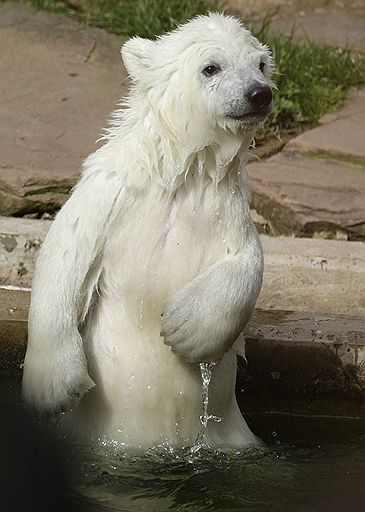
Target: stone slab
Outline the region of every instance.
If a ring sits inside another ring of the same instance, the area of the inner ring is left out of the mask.
[[[268,310],[273,309],[285,309],[299,311],[315,311],[320,313],[343,314],[355,314],[365,317],[365,243],[330,240],[297,238],[261,236],[265,259],[265,268],[263,286],[258,300],[257,307]]]
[[[0,3],[0,155],[0,215],[24,214],[28,212],[58,208],[64,201],[78,174],[83,159],[96,148],[95,141],[100,137],[108,115],[115,107],[117,101],[126,93],[127,79],[120,57],[120,48],[124,39],[95,28],[85,27],[69,17],[40,11],[28,6],[11,2]]]
[[[265,18],[269,18],[272,24],[276,20],[286,20],[291,29],[294,20],[299,20],[309,15],[315,15],[327,13],[334,13],[355,19],[365,19],[365,2],[362,0],[228,0],[225,4],[232,12],[239,15],[244,20],[260,22]]]
[[[253,207],[268,220],[278,234],[298,234],[302,236],[312,236],[324,232],[334,237],[338,234],[344,233],[349,239],[365,239],[365,168],[349,165],[338,161],[309,158],[290,153],[280,153],[263,162],[252,163],[248,167],[248,171],[252,178],[253,188]]]
[[[316,155],[321,153],[323,157],[331,158],[331,156],[339,158],[350,163],[356,164],[365,168],[365,87],[360,89],[351,91],[347,98],[345,105],[336,112],[329,113],[321,118],[319,126],[303,133],[290,141],[285,148],[288,151],[297,151]]]
[[[7,217],[0,217],[0,284],[15,285],[25,287],[29,287],[33,277],[36,259],[42,243],[50,226],[51,221],[36,221],[28,219],[22,219]]]
[[[324,125],[342,119],[351,117],[353,118],[360,114],[364,120],[365,110],[364,106],[365,96],[365,86],[358,86],[350,89],[347,93],[346,98],[343,105],[338,109],[334,111],[326,113],[319,121],[319,125]],[[365,6],[365,0],[364,3]]]
[[[271,26],[271,30],[285,33],[291,35],[294,29],[295,38],[326,44],[330,46],[341,48],[352,48],[362,53],[365,53],[365,18],[355,16],[351,11],[348,14],[345,8],[342,12],[334,12],[330,9],[322,8],[313,10],[299,10],[294,16],[273,20]]]
[[[315,311],[324,313],[365,315],[365,244],[361,242],[353,242],[282,237],[271,237],[263,235],[261,237],[265,258],[265,268],[263,286],[257,305],[263,309],[293,309],[297,311]],[[30,287],[38,252],[51,223],[47,221],[0,217],[0,285]]]

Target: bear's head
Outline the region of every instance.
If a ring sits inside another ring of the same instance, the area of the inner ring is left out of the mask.
[[[267,47],[260,43],[236,18],[216,13],[212,13],[206,16],[198,16],[188,23],[154,41],[135,37],[126,42],[122,48],[122,55],[127,70],[133,82],[129,103],[140,110],[141,117],[148,118],[151,111],[158,121],[158,125],[172,133],[177,139],[182,141],[193,140],[200,145],[204,145],[207,139],[214,141],[222,130],[229,133],[252,132],[271,110],[272,104],[272,84],[270,77],[273,67],[271,55]]]

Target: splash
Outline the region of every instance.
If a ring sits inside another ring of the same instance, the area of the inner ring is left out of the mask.
[[[202,414],[200,417],[200,421],[202,426],[199,432],[193,447],[191,449],[191,453],[197,453],[204,445],[204,441],[206,434],[208,423],[211,420],[216,422],[220,422],[221,418],[217,416],[208,414],[209,392],[209,387],[211,380],[213,371],[218,362],[212,362],[210,363],[200,363],[200,367],[202,382],[202,402],[203,406],[202,410]]]

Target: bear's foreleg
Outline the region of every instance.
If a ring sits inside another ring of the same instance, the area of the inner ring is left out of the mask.
[[[100,172],[95,172],[84,176],[68,201],[57,216],[42,247],[38,260],[32,290],[29,323],[28,346],[24,364],[23,387],[23,399],[39,413],[57,414],[73,407],[94,384],[88,373],[86,358],[83,349],[83,342],[78,328],[85,318],[101,269],[102,248],[115,205],[120,194],[120,183]]]
[[[228,256],[222,261],[210,267],[204,272],[175,293],[166,305],[163,315],[161,334],[164,338],[165,344],[171,346],[173,351],[191,362],[202,362],[219,361],[232,346],[249,319],[255,305],[262,284],[263,260],[261,246],[257,238],[253,237],[252,241],[247,246],[245,252],[232,256]]]

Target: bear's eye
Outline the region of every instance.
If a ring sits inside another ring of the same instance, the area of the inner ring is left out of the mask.
[[[221,69],[219,66],[215,65],[210,65],[206,67],[205,67],[202,72],[205,76],[210,77],[214,75],[220,71]]]
[[[265,69],[265,64],[264,62],[260,62],[259,67],[260,71],[263,73]]]

